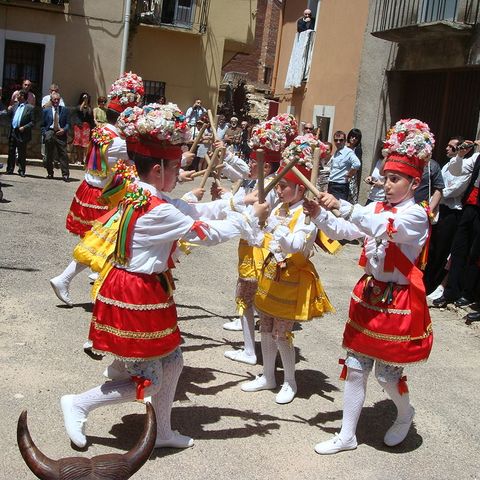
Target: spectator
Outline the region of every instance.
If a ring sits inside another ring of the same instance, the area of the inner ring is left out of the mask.
[[[225,136],[225,134],[228,128],[228,124],[227,124],[225,115],[219,115],[218,117],[217,130],[217,137],[219,140],[223,140]]]
[[[105,106],[107,101],[106,97],[102,96],[100,96],[97,100],[97,105],[98,106],[93,109],[93,115],[95,126],[100,126],[107,123],[107,119],[106,108]]]
[[[25,177],[26,167],[26,150],[28,142],[31,140],[31,133],[34,122],[33,116],[34,108],[31,104],[27,103],[27,91],[21,90],[17,93],[14,106],[10,108],[10,113],[12,117],[11,127],[9,133],[9,145],[7,165],[7,174],[13,174],[16,162],[18,165],[18,173],[21,177]]]
[[[2,95],[3,91],[2,87],[0,87],[0,116],[7,115],[7,109],[3,101]]]
[[[250,132],[251,132],[248,121],[241,121],[241,138],[239,148],[240,153],[240,157],[245,160],[248,160],[250,155],[251,149],[248,143],[250,136]]]
[[[158,99],[157,103],[161,105],[165,105],[167,103],[166,101],[166,97],[163,95],[161,95]]]
[[[315,19],[312,17],[312,13],[310,9],[306,9],[304,12],[303,17],[299,18],[297,21],[297,32],[300,33],[307,30],[314,30],[315,23]]]
[[[42,99],[41,104],[42,109],[44,108],[51,107],[51,97],[52,93],[59,93],[59,88],[58,84],[52,83],[49,88],[49,94],[45,95]],[[60,101],[59,105],[63,107],[65,105],[64,101],[62,97],[60,97]]]
[[[377,161],[371,174],[365,178],[365,182],[371,186],[366,204],[367,205],[372,202],[385,201],[384,180],[383,175],[382,177],[384,158],[377,160]]]
[[[196,152],[196,156],[192,163],[191,168],[196,171],[206,168],[205,164],[206,164],[205,156],[209,151],[211,147],[213,136],[210,125],[208,125],[203,134],[202,140],[199,144]],[[197,128],[201,129],[204,123],[208,124],[209,120],[206,115],[197,120]]]
[[[83,92],[80,96],[77,105],[74,110],[73,127],[74,136],[73,141],[75,164],[80,165],[84,164],[85,155],[90,139],[90,130],[95,126],[93,112],[90,103],[90,96],[87,92]]]
[[[416,203],[419,203],[426,200],[429,204],[429,208],[434,216],[438,213],[439,204],[442,197],[442,192],[444,185],[440,165],[435,160],[430,159],[425,166],[421,181],[414,194]]]
[[[450,267],[446,284],[443,294],[440,298],[433,300],[433,306],[444,307],[449,303],[454,302],[456,306],[461,307],[469,305],[477,295],[475,291],[479,277],[479,269],[476,263],[479,257],[479,253],[477,248],[480,231],[480,197],[479,193],[480,179],[480,155],[477,153],[472,156],[470,161],[474,163],[471,177],[462,199],[463,208],[461,216],[458,221],[450,252]]]
[[[358,196],[360,183],[361,173],[361,166],[363,150],[361,145],[362,135],[361,130],[354,128],[350,130],[347,136],[347,146],[352,149],[355,154],[360,162],[360,167],[351,178],[349,184],[349,199],[350,203],[358,203]]]
[[[437,223],[432,228],[429,250],[428,261],[425,271],[424,280],[429,299],[433,300],[439,298],[443,293],[444,288],[442,284],[447,273],[445,268],[457,227],[462,214],[462,198],[469,184],[475,161],[465,156],[472,150],[473,142],[464,142],[464,138],[456,136],[450,139],[447,145],[446,150],[448,161],[441,171],[445,186],[439,208],[439,215]]]
[[[303,134],[313,134],[314,136],[315,129],[314,125],[311,123],[308,122],[304,124],[303,129]]]
[[[22,84],[22,89],[25,93],[27,97],[27,103],[33,106],[35,106],[36,101],[36,97],[35,96],[31,90],[32,84],[30,80],[26,79],[25,79]],[[20,90],[15,90],[12,95],[10,102],[10,107],[8,108],[12,109],[18,102],[18,96],[20,92]]]
[[[70,125],[68,109],[59,105],[60,101],[60,95],[54,92],[51,96],[52,106],[47,108],[43,109],[42,134],[43,140],[45,144],[45,166],[47,170],[47,179],[54,179],[54,161],[59,161],[61,167],[62,177],[66,183],[69,179],[69,167],[67,151],[67,136]]]
[[[194,137],[198,131],[197,123],[199,119],[207,113],[206,109],[202,105],[201,99],[197,99],[192,106],[187,109],[186,114],[186,120],[192,129],[192,133]]]
[[[340,200],[340,199],[347,200],[349,195],[349,182],[352,177],[360,167],[361,165],[360,161],[355,154],[352,149],[346,146],[346,134],[342,131],[336,131],[334,134],[334,141],[336,150],[331,159],[330,168],[330,174],[328,186],[328,193],[330,193]]]
[[[232,116],[230,120],[230,125],[225,133],[224,140],[227,145],[232,145],[236,153],[239,149],[239,147],[241,140],[242,131],[238,124],[238,117]]]

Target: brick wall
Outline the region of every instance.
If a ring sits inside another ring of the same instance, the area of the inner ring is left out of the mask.
[[[247,73],[249,82],[260,84],[264,85],[264,75],[265,67],[269,67],[273,70],[275,58],[277,36],[279,25],[281,8],[281,4],[276,0],[258,0],[257,7],[254,46],[252,53],[248,54],[244,54],[240,53],[234,56],[232,60],[227,63],[222,70],[222,74],[233,71],[238,72]],[[268,86],[272,83],[270,79]]]

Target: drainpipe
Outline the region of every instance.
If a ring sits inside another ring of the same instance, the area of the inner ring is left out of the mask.
[[[126,64],[126,60],[128,47],[129,31],[130,20],[131,0],[125,0],[124,23],[124,31],[122,47],[120,66],[120,76],[125,72]]]

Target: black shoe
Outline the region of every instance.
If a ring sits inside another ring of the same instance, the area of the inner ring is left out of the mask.
[[[69,182],[69,177],[65,175],[63,175],[62,178],[64,182]]]
[[[465,307],[471,305],[473,302],[464,297],[461,297],[455,301],[454,304],[457,307]]]
[[[10,170],[8,170],[4,173],[7,175],[14,175],[14,172]]]
[[[467,322],[480,321],[480,311],[476,312],[472,312],[467,314],[466,318]]]
[[[20,177],[24,178],[26,176],[25,172],[22,171],[22,172],[19,171],[18,173]]]
[[[46,178],[49,179],[53,179],[54,178],[53,174],[48,174]]]
[[[438,308],[445,308],[449,302],[446,299],[443,295],[441,297],[432,301],[432,306]]]

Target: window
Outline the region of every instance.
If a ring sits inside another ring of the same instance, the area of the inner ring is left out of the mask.
[[[158,103],[159,97],[165,96],[165,86],[166,86],[165,82],[147,80],[143,80],[145,92],[144,97],[144,104],[151,103]]]
[[[4,86],[4,90],[5,98],[10,98],[13,92],[21,87],[23,79],[29,79],[32,83],[32,91],[37,98],[41,97],[45,48],[45,45],[41,44],[7,40],[5,42],[4,60],[3,77],[2,82]]]
[[[271,84],[272,76],[272,71],[273,71],[272,67],[269,67],[265,66],[264,69],[264,81],[263,79],[264,84],[269,85]]]

